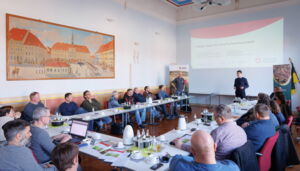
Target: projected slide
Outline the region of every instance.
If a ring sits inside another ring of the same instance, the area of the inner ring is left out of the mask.
[[[275,64],[281,64],[283,61],[283,18],[272,18],[270,19],[266,19],[234,24],[220,26],[207,28],[200,28],[191,31],[191,65],[193,69],[212,68],[234,68],[257,67],[270,67]]]

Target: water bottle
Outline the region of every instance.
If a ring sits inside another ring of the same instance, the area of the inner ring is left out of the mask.
[[[137,138],[140,138],[141,136],[140,130],[137,130]]]

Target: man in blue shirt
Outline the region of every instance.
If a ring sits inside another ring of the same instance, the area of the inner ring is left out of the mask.
[[[112,95],[108,102],[108,108],[112,108],[121,107],[121,105],[118,100],[119,99],[119,95],[117,91],[113,91],[112,94]]]
[[[37,92],[32,92],[30,95],[30,102],[24,107],[23,114],[21,117],[23,119],[29,122],[33,120],[32,119],[33,112],[36,108],[40,107],[44,107],[44,104],[41,102],[39,93]]]
[[[138,102],[142,103],[146,102],[146,97],[144,96],[140,93],[138,88],[134,88],[134,91],[133,96],[136,102]],[[150,112],[150,115],[154,118],[158,119],[162,119],[159,114],[159,112],[154,108],[156,107],[149,107],[151,108],[147,108],[146,111],[146,112]]]
[[[270,118],[270,112],[268,106],[264,104],[258,103],[260,104],[256,104],[254,108],[255,116],[257,120],[256,121],[252,121],[251,124],[244,129],[247,135],[248,140],[251,140],[254,145],[256,151],[259,151],[265,143],[266,139],[274,135],[275,135],[276,129],[275,131],[275,126]]]
[[[175,115],[178,115],[176,109],[176,104],[174,103],[172,103],[171,106],[173,108],[174,114],[174,115],[172,114],[170,114],[167,112],[166,105],[164,104],[159,106],[161,110],[161,111],[165,116],[168,119],[175,119],[176,116],[174,116]],[[171,96],[167,95],[165,86],[163,85],[159,85],[159,91],[157,97],[158,95],[158,99],[164,99],[169,97]]]
[[[207,133],[203,131],[200,130],[195,132],[192,136],[191,141],[191,150],[194,157],[194,158],[186,156],[179,155],[175,155],[172,159],[169,166],[169,170],[172,171],[179,171],[183,170],[196,171],[200,170],[211,171],[238,171],[240,170],[238,166],[232,161],[228,160],[223,160],[217,161],[215,158],[215,154],[216,146],[211,136]]]
[[[55,140],[62,143],[66,142],[72,138],[70,135],[66,134],[59,134],[55,136],[51,137],[50,137],[48,133],[44,128],[49,124],[50,120],[50,112],[47,108],[39,107],[38,109],[37,107],[33,113],[33,123],[31,126],[30,131],[32,135],[31,140],[31,145],[30,147],[32,151],[35,155],[39,163],[44,163],[50,161],[50,157],[51,153],[55,146],[55,145],[52,140]]]
[[[65,102],[60,105],[57,112],[61,113],[61,115],[66,116],[68,116],[76,114],[86,113],[88,111],[86,111],[82,108],[77,106],[77,104],[76,103],[72,101],[72,93],[66,93],[65,96]]]
[[[240,97],[242,99],[246,97],[245,89],[249,87],[249,86],[248,82],[246,78],[242,76],[242,72],[243,71],[239,70],[237,72],[237,78],[235,80],[234,85],[235,93],[235,97]]]

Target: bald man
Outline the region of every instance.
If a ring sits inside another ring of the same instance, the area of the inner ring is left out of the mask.
[[[194,157],[194,158],[186,156],[178,155],[174,156],[171,161],[170,164],[170,171],[188,170],[191,171],[201,170],[210,171],[238,171],[240,170],[238,166],[232,161],[228,160],[223,160],[217,161],[215,158],[215,154],[216,146],[211,136],[207,133],[203,131],[200,130],[195,132],[192,136],[191,141],[191,150]]]

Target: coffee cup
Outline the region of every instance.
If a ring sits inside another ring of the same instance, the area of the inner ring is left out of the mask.
[[[91,118],[91,116],[87,115],[89,116],[85,116],[84,119],[85,120],[90,120]]]
[[[159,140],[162,141],[166,141],[166,139],[164,135],[160,135]]]
[[[93,133],[92,137],[97,140],[101,139],[101,134],[99,133],[95,133],[97,132]]]
[[[142,159],[143,157],[142,153],[139,151],[134,151],[131,156],[132,159]]]
[[[156,156],[152,154],[148,156],[146,160],[146,163],[151,164],[155,164],[159,162],[159,158]]]

